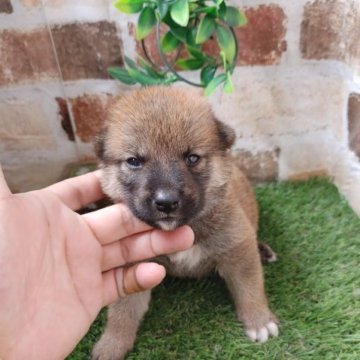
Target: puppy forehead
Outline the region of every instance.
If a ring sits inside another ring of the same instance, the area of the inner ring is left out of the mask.
[[[108,151],[112,152],[114,156],[120,152],[147,154],[154,152],[171,155],[172,154],[196,149],[208,151],[215,147],[218,140],[216,126],[210,106],[200,97],[196,93],[192,96],[176,89],[164,88],[155,88],[150,90],[136,92],[131,96],[121,99],[112,109],[108,122]]]

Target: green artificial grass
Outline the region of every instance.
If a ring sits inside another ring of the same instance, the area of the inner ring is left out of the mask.
[[[272,359],[276,360],[307,359],[360,359],[360,221],[340,196],[334,186],[324,180],[313,180],[306,182],[269,184],[257,187],[256,192],[261,211],[260,230],[259,238],[271,245],[278,255],[278,262],[265,266],[266,289],[271,306],[281,321],[280,336],[263,344],[254,344],[247,340],[241,327],[237,321],[230,296],[224,283],[216,274],[199,281],[190,280],[168,279],[154,290],[150,309],[140,329],[134,350],[128,355],[127,360],[210,359]],[[68,359],[89,359],[93,344],[101,333],[105,320],[105,312],[103,312],[85,337]]]

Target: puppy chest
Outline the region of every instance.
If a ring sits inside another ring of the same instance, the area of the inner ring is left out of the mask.
[[[174,254],[168,256],[171,263],[170,269],[170,273],[176,276],[180,276],[199,277],[210,271],[213,266],[211,261],[205,252],[200,245],[195,245],[188,250],[178,252]]]

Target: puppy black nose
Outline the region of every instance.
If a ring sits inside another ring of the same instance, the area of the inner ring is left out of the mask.
[[[168,214],[174,211],[178,208],[179,204],[179,200],[177,194],[171,191],[167,191],[162,190],[155,192],[154,201],[153,199],[156,208],[158,211],[163,212]]]

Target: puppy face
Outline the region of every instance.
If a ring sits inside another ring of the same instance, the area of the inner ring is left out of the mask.
[[[214,197],[219,197],[228,179],[231,167],[228,151],[235,139],[235,135],[232,129],[215,119],[210,107],[203,98],[193,91],[164,87],[152,87],[136,91],[118,100],[110,111],[109,117],[96,143],[96,151],[104,171],[103,184],[104,191],[116,202],[125,202],[136,216],[143,221],[155,227],[170,230],[189,222],[210,208],[214,202]]]

